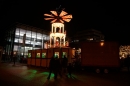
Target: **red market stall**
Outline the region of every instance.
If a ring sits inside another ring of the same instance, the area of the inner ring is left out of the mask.
[[[52,58],[53,54],[53,48],[49,48],[48,50],[47,48],[47,67],[49,67],[49,63],[51,58]]]
[[[41,53],[42,49],[37,49],[39,50],[35,50],[36,56],[35,61],[36,59],[35,63],[36,61],[35,65],[37,66],[41,66]]]
[[[35,60],[36,57],[36,53],[35,50],[32,50],[32,54],[31,65],[35,66],[36,62],[36,58]]]
[[[69,53],[69,48],[61,48],[61,56],[62,54],[61,58],[63,58],[65,55],[68,59]]]
[[[31,61],[32,55],[32,50],[29,50],[28,53],[27,64],[27,65],[31,65]]]
[[[61,48],[53,48],[53,53],[54,57],[58,56],[58,58],[61,58]]]
[[[43,67],[47,67],[47,49],[43,49],[41,55],[41,66]]]
[[[72,56],[73,58],[73,53],[72,55],[73,49],[69,48],[50,48],[48,49],[44,49],[30,50],[28,52],[28,59],[27,63],[28,65],[37,66],[45,67],[49,67],[49,63],[51,58],[54,56],[54,57],[58,56],[59,59],[60,57],[60,59],[64,57],[65,55],[67,57],[69,62],[71,62],[71,59],[73,59]]]

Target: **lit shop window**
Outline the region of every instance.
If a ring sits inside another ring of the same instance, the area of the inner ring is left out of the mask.
[[[46,53],[42,53],[42,58],[46,58]]]

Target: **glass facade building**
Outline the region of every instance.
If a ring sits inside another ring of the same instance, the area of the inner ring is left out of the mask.
[[[48,32],[38,28],[22,24],[16,24],[14,28],[13,26],[11,30],[10,28],[7,32],[6,37],[5,41],[6,39],[6,43],[4,52],[7,56],[5,57],[9,58],[15,55],[20,58],[21,56],[25,58],[26,58],[28,54],[28,50],[43,49],[47,47],[43,45],[45,45],[45,44],[49,39],[49,34]]]

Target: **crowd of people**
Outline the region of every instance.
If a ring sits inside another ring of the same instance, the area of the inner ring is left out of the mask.
[[[50,71],[48,76],[47,79],[49,80],[51,76],[52,73],[54,73],[54,79],[57,79],[58,75],[62,78],[62,76],[64,76],[68,77],[68,74],[71,78],[71,70],[72,68],[71,63],[68,63],[68,60],[66,56],[65,56],[61,59],[58,58],[58,56],[54,57],[52,57],[50,61],[49,66]]]

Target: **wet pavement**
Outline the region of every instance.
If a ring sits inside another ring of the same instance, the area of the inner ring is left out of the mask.
[[[117,73],[107,73],[109,74],[99,73],[99,74],[92,72],[81,71],[77,72],[73,72],[72,77],[68,77],[64,76],[61,78],[59,76],[57,80],[54,80],[54,75],[51,76],[50,80],[47,80],[48,73],[48,69],[44,68],[38,67],[27,66],[26,64],[16,63],[16,65],[13,65],[13,63],[0,63],[0,86],[130,86],[130,73],[129,73],[126,71],[121,72]]]

